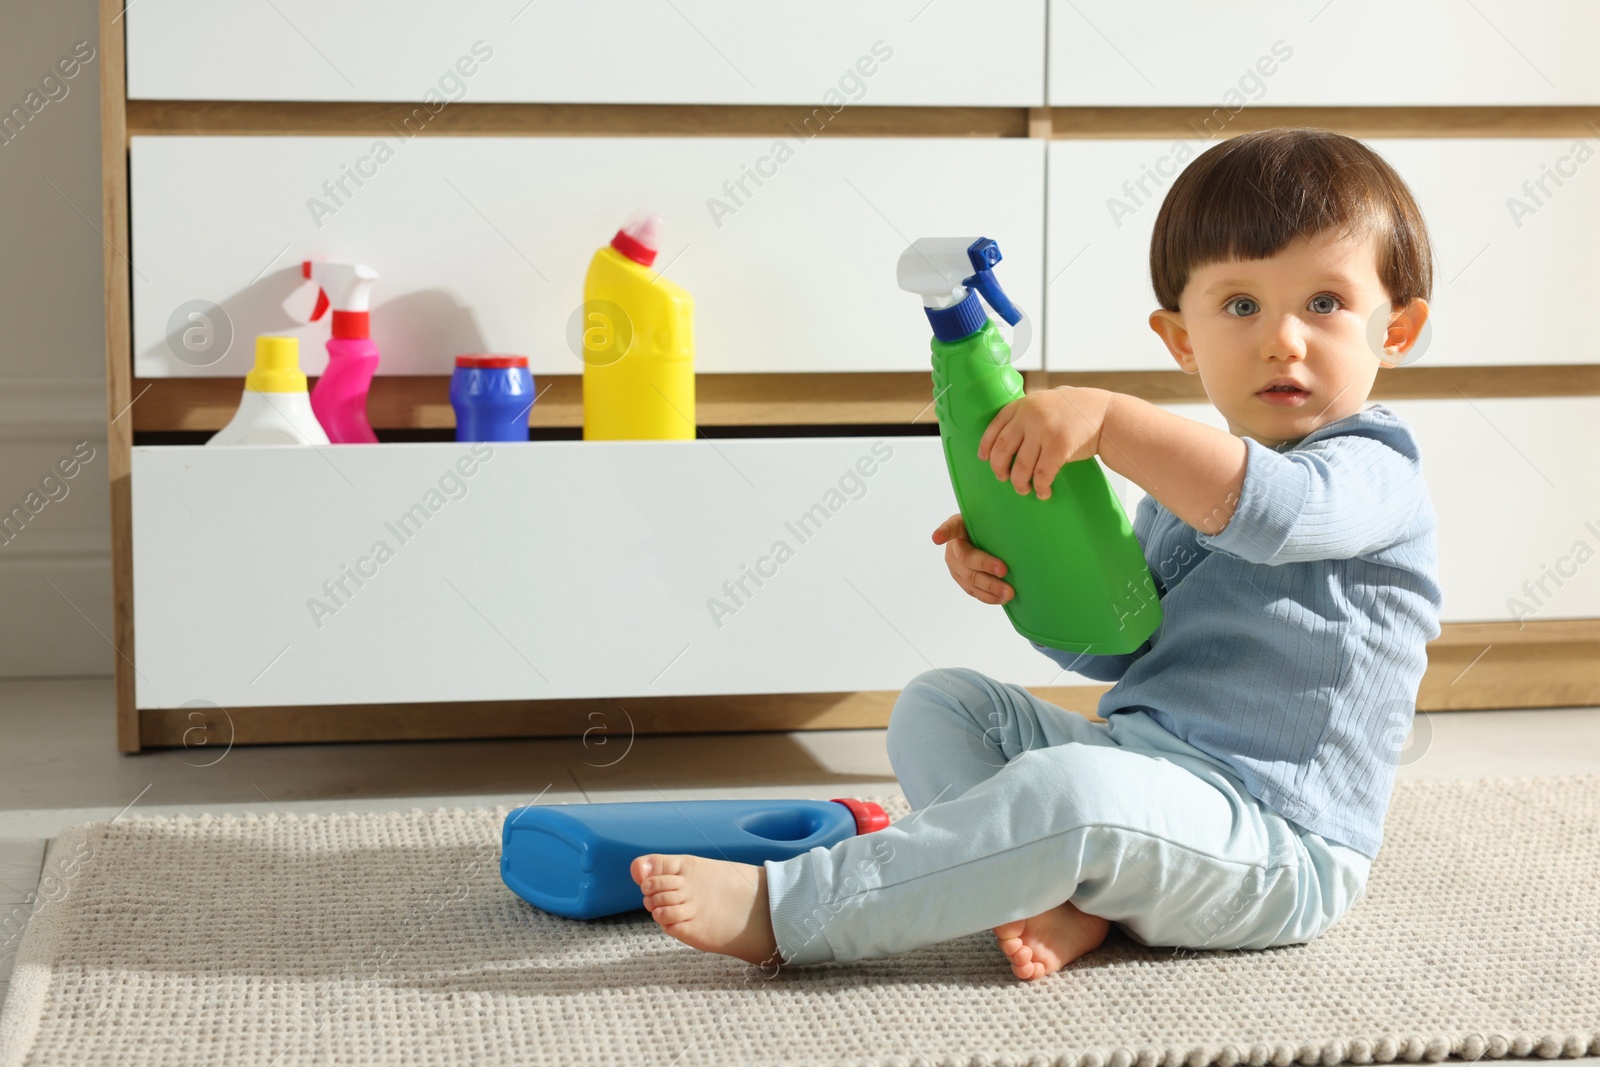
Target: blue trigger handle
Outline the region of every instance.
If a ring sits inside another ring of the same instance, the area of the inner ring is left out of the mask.
[[[1023,315],[1002,290],[991,268],[1003,258],[994,239],[980,238],[967,249],[975,273],[963,281],[963,285],[977,291],[995,312],[1012,325],[1016,325]]]

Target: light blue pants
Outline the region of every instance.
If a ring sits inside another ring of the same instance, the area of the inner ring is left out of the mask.
[[[1117,712],[1100,724],[968,668],[925,671],[901,691],[886,732],[889,758],[912,811],[885,829],[766,864],[770,912],[781,957],[788,965],[886,957],[1032,916],[1069,900],[1083,912],[1113,921],[1139,944],[1207,949],[1263,948],[1309,941],[1326,931],[1365,893],[1370,859],[1287,820],[1252,796],[1228,766],[1179,739],[1142,711]]]

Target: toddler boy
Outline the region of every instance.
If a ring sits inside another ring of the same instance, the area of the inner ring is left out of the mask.
[[[1041,978],[1100,944],[1115,921],[1140,944],[1251,949],[1311,940],[1333,925],[1364,894],[1431,640],[1439,636],[1435,522],[1411,429],[1382,403],[1364,408],[1380,365],[1394,367],[1416,343],[1428,314],[1432,256],[1421,212],[1398,174],[1362,142],[1327,130],[1273,129],[1233,137],[1200,154],[1174,181],[1156,219],[1149,262],[1158,306],[1148,323],[1228,422],[1226,433],[1123,393],[1065,386],[1028,395],[1000,409],[978,447],[998,477],[1044,497],[1062,465],[1094,456],[1147,491],[1133,522],[1164,610],[1162,625],[1133,653],[1090,657],[1034,646],[1069,670],[1115,684],[1099,701],[1100,724],[964,667],[937,669],[915,677],[896,700],[886,737],[891,762],[913,813],[885,829],[760,867],[686,855],[645,854],[632,863],[645,905],[665,931],[692,946],[762,964],[844,961],[897,954],[990,927],[1018,978]],[[974,597],[996,605],[1013,596],[1004,562],[972,545],[957,514],[933,531],[954,579]]]

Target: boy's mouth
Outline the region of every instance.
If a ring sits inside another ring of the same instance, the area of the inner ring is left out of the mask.
[[[1288,382],[1279,382],[1257,392],[1257,396],[1265,402],[1276,406],[1297,405],[1304,402],[1309,395],[1309,391],[1303,388]]]

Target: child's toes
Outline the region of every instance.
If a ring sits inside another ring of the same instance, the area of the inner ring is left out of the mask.
[[[693,858],[682,854],[651,854],[646,857],[651,862],[654,873],[677,876],[683,874],[686,862]]]
[[[1017,953],[1008,953],[1008,964],[1016,977],[1025,979],[1030,977],[1037,963],[1031,959],[1030,951],[1024,948]]]
[[[682,903],[652,908],[652,916],[659,924],[664,926],[688,920],[694,916],[694,910],[691,904]]]
[[[687,892],[681,888],[648,894],[644,896],[643,901],[646,908],[653,910],[658,907],[682,904],[687,900]]]
[[[686,856],[677,854],[644,854],[635,858],[630,865],[630,873],[636,883],[648,892],[658,888],[669,888],[682,884]],[[657,879],[666,878],[671,881],[653,886],[646,884],[653,877]]]
[[[647,878],[644,882],[640,883],[642,891],[647,894],[683,889],[687,882],[681,875],[657,875]]]

